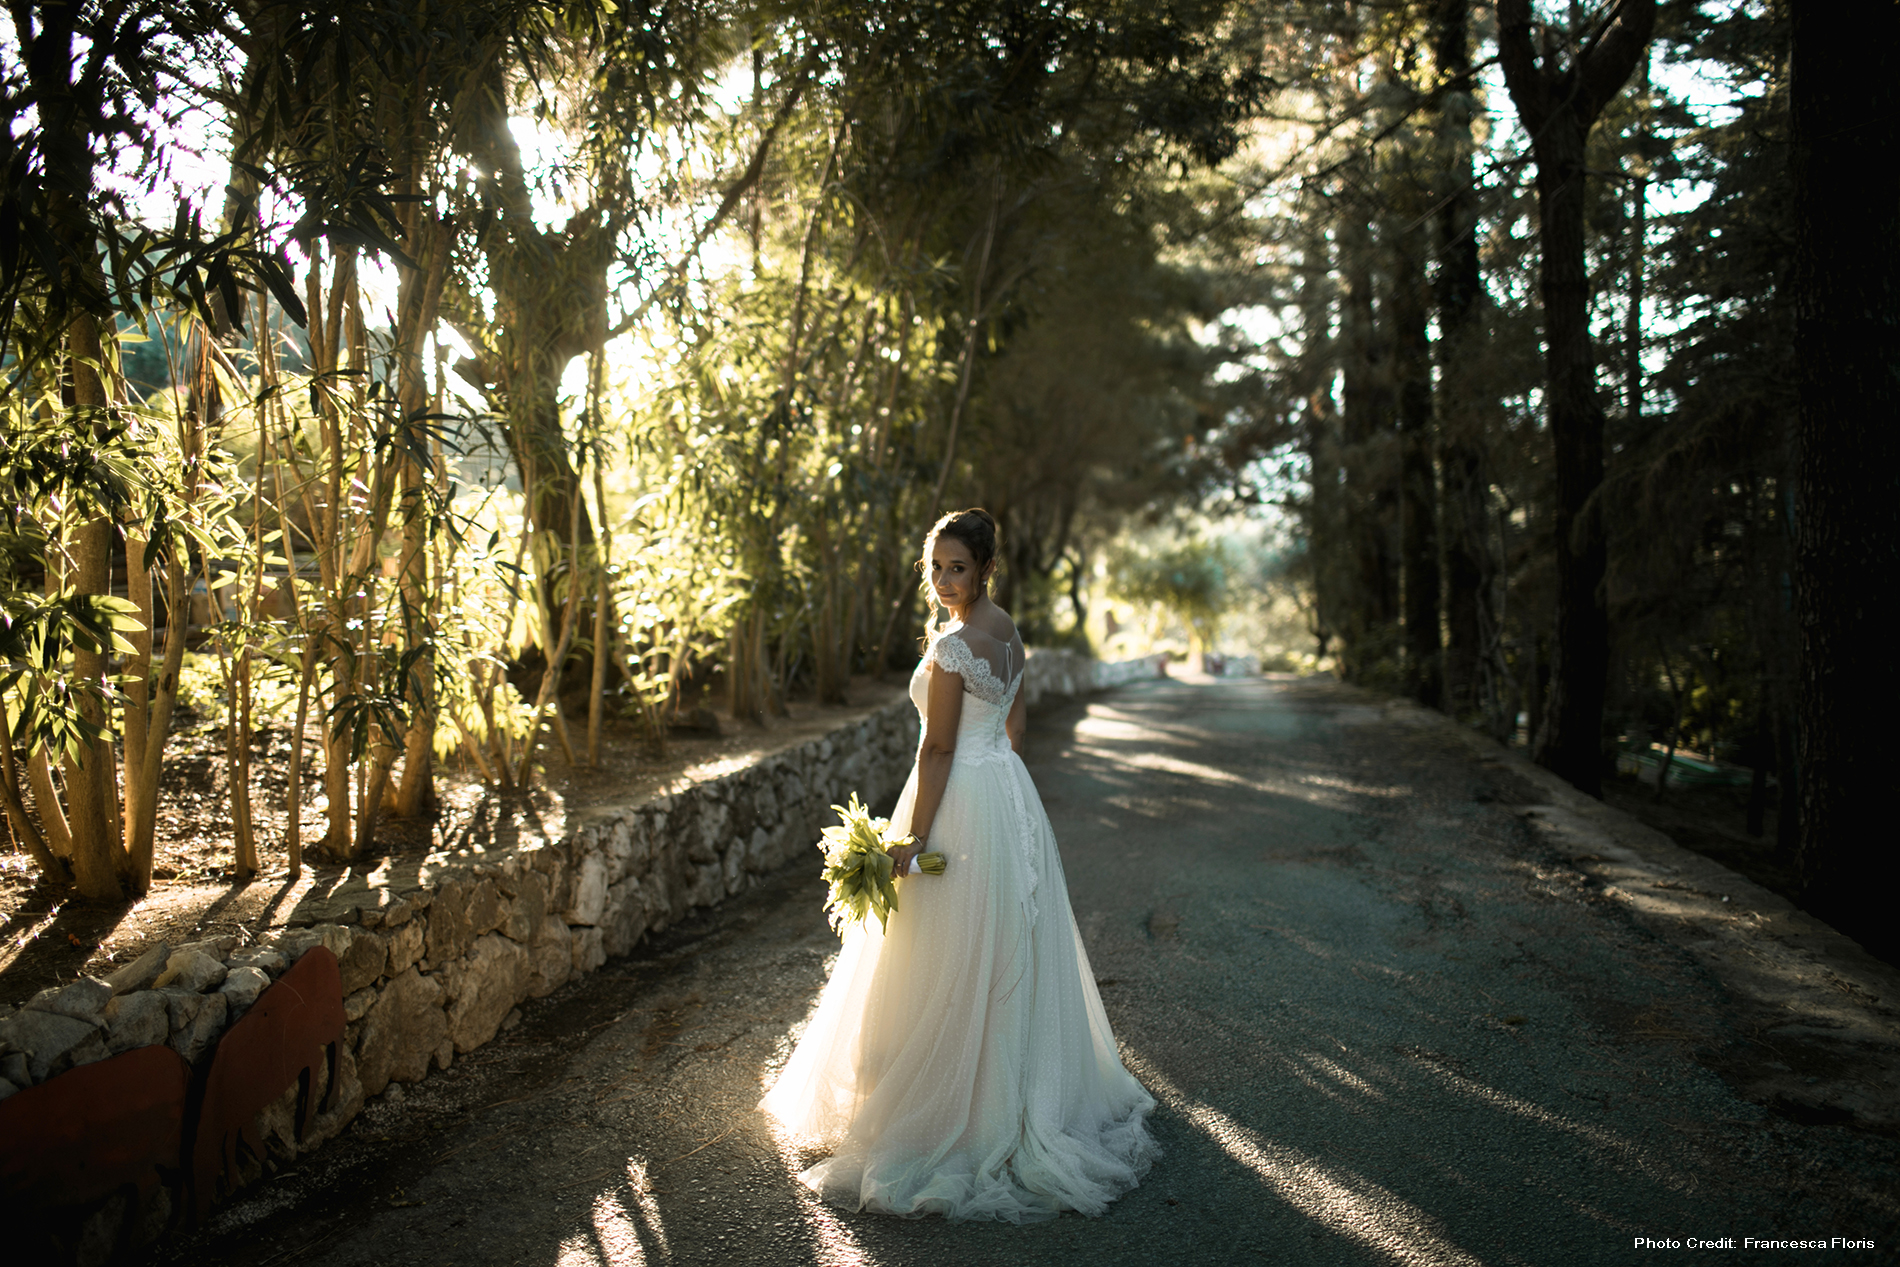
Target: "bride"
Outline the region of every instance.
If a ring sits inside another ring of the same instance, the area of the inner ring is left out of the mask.
[[[833,1154],[801,1177],[835,1204],[908,1216],[937,1213],[960,1219],[1042,1220],[1067,1209],[1095,1215],[1137,1183],[1157,1151],[1144,1123],[1155,1102],[1121,1064],[1070,906],[1053,832],[1022,759],[1026,707],[1018,694],[1026,655],[1013,621],[986,596],[997,550],[996,524],[986,510],[947,514],[932,527],[923,547],[932,617],[927,651],[909,686],[924,725],[917,760],[891,822],[912,841],[892,850],[899,875],[924,848],[946,854],[946,874],[906,878],[887,930],[868,920],[850,928],[808,1029],[761,1106],[794,1134],[833,1146]],[[935,629],[938,607],[948,610],[949,624]]]

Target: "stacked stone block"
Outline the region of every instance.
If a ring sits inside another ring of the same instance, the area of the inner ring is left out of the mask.
[[[231,938],[155,948],[109,975],[46,990],[0,1020],[0,1099],[74,1067],[138,1046],[165,1043],[196,1064],[274,978],[313,945],[326,944],[340,962],[349,1028],[336,1109],[305,1139],[305,1148],[327,1136],[392,1083],[414,1082],[491,1040],[519,1003],[545,995],[701,907],[713,906],[812,849],[833,803],[855,789],[873,801],[892,799],[909,770],[916,739],[915,716],[906,702],[877,711],[833,733],[670,795],[595,813],[558,842],[539,842],[501,854],[433,855],[408,886],[351,878],[325,897],[304,902],[293,923],[261,945],[241,947]]]

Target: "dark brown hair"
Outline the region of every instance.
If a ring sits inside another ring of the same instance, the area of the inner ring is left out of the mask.
[[[934,587],[930,584],[929,567],[932,550],[940,537],[949,536],[968,547],[981,576],[997,561],[999,534],[995,519],[987,510],[975,507],[946,513],[932,525],[924,540],[922,553],[917,565],[922,578],[922,587],[930,613],[925,632],[926,645],[936,635],[939,617],[939,607]]]

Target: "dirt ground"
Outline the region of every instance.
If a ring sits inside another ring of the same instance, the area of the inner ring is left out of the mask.
[[[251,800],[262,872],[247,883],[236,878],[233,853],[232,797],[221,724],[180,708],[168,750],[159,811],[153,888],[146,896],[114,903],[92,903],[39,879],[27,855],[10,841],[0,856],[0,1005],[17,1005],[47,987],[85,975],[105,975],[153,945],[232,937],[246,945],[279,924],[311,887],[343,870],[337,863],[311,859],[298,880],[289,878],[286,843],[290,727],[260,727],[253,736]],[[865,679],[852,683],[849,707],[795,702],[767,728],[725,722],[721,732],[676,730],[658,757],[633,723],[613,718],[604,729],[600,768],[569,767],[557,738],[545,734],[540,752],[546,772],[529,797],[499,798],[456,759],[437,768],[438,813],[428,819],[381,822],[370,857],[418,855],[483,839],[500,825],[532,819],[542,834],[559,835],[568,814],[595,803],[658,792],[745,765],[759,755],[829,728],[846,717],[897,698],[901,685]],[[301,837],[306,843],[320,838],[326,808],[315,762],[305,766]],[[567,704],[572,740],[585,756],[585,703],[577,699]],[[314,751],[317,734],[313,726],[305,752]]]
[[[1747,832],[1748,788],[1669,788],[1660,799],[1653,786],[1639,782],[1634,776],[1621,775],[1605,782],[1605,803],[1666,834],[1677,844],[1710,858],[1793,903],[1798,899],[1798,886],[1792,862],[1778,847],[1776,813],[1765,814],[1764,830],[1758,837]]]

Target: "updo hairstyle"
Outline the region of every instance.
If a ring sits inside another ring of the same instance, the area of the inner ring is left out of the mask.
[[[926,646],[936,635],[941,614],[935,590],[930,581],[930,560],[939,537],[948,536],[964,544],[971,554],[981,574],[997,561],[999,536],[996,520],[986,509],[970,508],[945,514],[932,525],[924,540],[921,557],[916,565],[922,578],[922,588],[930,613],[925,632]]]

